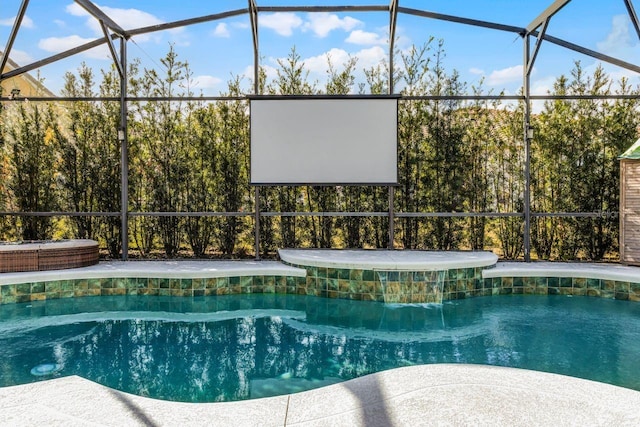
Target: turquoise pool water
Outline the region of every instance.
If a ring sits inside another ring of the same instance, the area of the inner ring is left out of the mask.
[[[550,296],[508,296],[477,298],[448,302],[441,305],[398,305],[286,295],[263,294],[192,298],[127,296],[51,300],[24,304],[9,304],[0,307],[0,387],[75,374],[119,390],[160,399],[195,402],[234,401],[301,391],[400,366],[433,363],[473,363],[515,367],[565,374],[640,390],[640,304],[598,298]]]

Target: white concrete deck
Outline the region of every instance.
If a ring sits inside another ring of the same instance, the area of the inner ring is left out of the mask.
[[[324,426],[362,426],[371,427],[436,425],[467,426],[640,426],[640,392],[604,384],[563,376],[517,369],[474,365],[437,364],[398,368],[315,390],[283,396],[238,402],[196,404],[161,401],[118,392],[78,377],[69,377],[19,386],[0,388],[0,426]]]
[[[173,260],[169,261],[102,261],[97,265],[80,268],[61,270],[12,273],[0,273],[0,285],[55,280],[87,279],[98,278],[149,278],[205,278],[239,276],[261,276],[259,275],[306,277],[306,270],[288,266],[276,261],[234,261],[230,260],[208,261]]]
[[[374,250],[288,249],[279,249],[279,255],[282,260],[292,264],[308,266],[349,269],[425,271],[449,269],[484,267],[493,265],[498,261],[498,257],[490,251],[448,251]]]

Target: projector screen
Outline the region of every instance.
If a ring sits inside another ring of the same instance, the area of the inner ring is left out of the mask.
[[[251,148],[251,185],[357,185],[361,184],[376,185],[392,185],[398,183],[397,160],[398,155],[397,140],[397,97],[316,97],[265,97],[250,98]]]

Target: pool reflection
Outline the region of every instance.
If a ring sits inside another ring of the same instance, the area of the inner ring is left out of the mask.
[[[51,301],[0,308],[0,385],[4,386],[41,380],[57,376],[78,375],[119,390],[160,399],[196,402],[231,401],[297,392],[400,366],[429,363],[477,363],[519,367],[573,375],[640,389],[636,376],[640,351],[640,304],[584,298],[518,296],[470,299],[437,305],[399,305],[298,296],[270,295],[246,295],[203,298],[103,297]],[[30,375],[31,368],[43,364],[57,364],[63,368],[47,376]]]

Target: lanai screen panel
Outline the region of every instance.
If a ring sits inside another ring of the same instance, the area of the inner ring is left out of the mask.
[[[364,96],[360,97],[280,97],[259,96],[250,98],[251,118],[251,185],[391,185],[398,183],[397,97]]]

